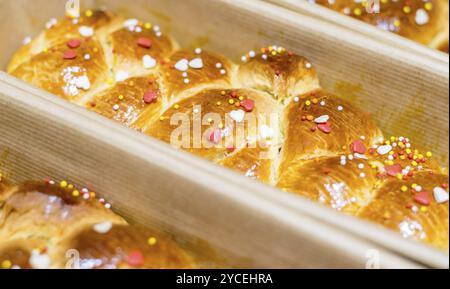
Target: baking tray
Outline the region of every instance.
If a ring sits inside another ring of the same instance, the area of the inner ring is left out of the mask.
[[[343,215],[299,197],[263,185],[141,135],[12,78],[0,72],[0,150],[7,152],[1,166],[14,181],[51,176],[62,179],[69,178],[79,185],[88,181],[114,203],[114,207],[130,220],[204,240],[231,265],[241,267],[299,268],[310,267],[348,267],[365,268],[373,252],[379,252],[380,267],[448,267],[448,255],[419,243],[408,241],[380,227]],[[348,30],[256,0],[237,1],[227,0],[144,1],[136,0],[131,3],[122,1],[86,1],[89,7],[105,7],[123,14],[160,23],[162,27],[172,33],[183,46],[192,47],[200,46],[218,51],[236,60],[247,50],[275,43],[288,47],[309,58],[318,67],[323,86],[348,98],[363,109],[372,112],[377,122],[387,133],[411,135],[426,147],[433,147],[436,155],[448,163],[448,67],[438,60],[420,56],[377,42]],[[64,14],[62,4],[58,0],[16,1],[1,0],[0,5],[0,34],[9,40],[0,49],[0,66],[4,67],[23,37],[37,34],[49,18]]]
[[[364,22],[342,14],[325,7],[318,5],[314,5],[305,0],[263,0],[293,11],[316,18],[334,25],[339,26],[370,37],[375,40],[404,50],[416,53],[442,61],[449,63],[449,54],[433,49],[399,35],[382,30]]]

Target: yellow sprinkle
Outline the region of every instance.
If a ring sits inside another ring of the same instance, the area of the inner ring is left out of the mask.
[[[6,260],[1,263],[1,268],[4,269],[10,269],[12,266],[12,262],[10,260]]]
[[[224,127],[223,123],[221,123],[217,126],[221,129],[225,128]]]
[[[93,15],[93,11],[91,10],[87,10],[85,14],[87,18],[88,17],[92,17]]]
[[[95,198],[96,197],[96,193],[95,192],[91,192],[90,195],[91,198]]]
[[[420,209],[420,210],[422,213],[426,213],[428,210],[428,208],[424,206],[423,205]]]
[[[400,20],[396,20],[395,19],[394,24],[395,27],[399,27],[401,25],[401,21]]]
[[[148,22],[144,24],[144,28],[147,29],[151,29],[152,28],[152,24]]]
[[[96,46],[93,50],[94,52],[98,52],[98,48]]]
[[[395,152],[394,151],[390,151],[389,154],[390,155],[394,155]]]
[[[229,104],[233,105],[235,102],[233,99],[229,99],[228,103],[229,101]]]
[[[403,12],[407,14],[409,14],[411,11],[411,7],[408,6],[404,6],[403,8]]]
[[[271,53],[274,57],[275,55],[276,57],[277,53],[276,51],[272,51]]]
[[[109,86],[113,85],[114,81],[113,79],[109,78],[108,78],[106,82]]]
[[[410,186],[414,189],[418,186],[416,183],[414,183]]]
[[[354,13],[356,16],[360,16],[362,14],[362,10],[360,8],[356,8],[354,9]]]
[[[426,155],[428,157],[432,157],[433,156],[432,152],[427,152]]]
[[[153,246],[157,244],[157,239],[154,237],[152,237],[148,239],[148,244],[151,246]]]
[[[415,149],[414,152],[416,154],[420,153],[419,152],[419,150]]]
[[[174,105],[174,109],[178,110],[180,107],[180,105],[176,104]]]
[[[413,157],[413,160],[417,160],[418,158],[417,154],[416,156],[415,154]]]
[[[396,137],[393,136],[389,139],[393,142],[397,141],[396,140]]]
[[[406,158],[406,156],[405,155],[401,155],[400,158],[401,160],[405,160]]]
[[[241,95],[239,98],[240,101],[243,101],[244,99],[243,95],[242,97]]]
[[[72,193],[72,196],[75,197],[79,197],[80,193],[78,190],[74,190]]]
[[[402,180],[403,179],[403,175],[401,174],[397,174],[397,179]]]
[[[164,115],[163,117],[162,115],[160,118],[160,121],[164,121],[165,119]]]
[[[387,164],[391,166],[394,165],[394,161],[389,160],[388,162],[387,160]]]
[[[371,165],[372,169],[377,169],[377,165],[375,164],[373,164]]]
[[[419,159],[423,159],[424,157],[424,155],[423,154],[419,154],[418,157]]]
[[[385,143],[386,145],[390,145],[392,143],[390,141],[386,141]]]
[[[71,190],[75,187],[71,184],[70,184],[66,187]]]
[[[216,103],[217,106],[221,106],[222,103],[220,101]]]
[[[416,161],[412,161],[411,164],[414,166],[418,166],[418,163]]]
[[[311,101],[309,100],[308,100],[304,103],[308,106],[312,105],[311,104]]]
[[[124,98],[124,96],[123,95],[119,95],[118,99],[119,97],[119,100],[123,100]]]
[[[67,181],[61,181],[60,184],[61,189],[62,188],[66,188],[68,185]]]
[[[433,9],[433,4],[431,2],[427,2],[424,7],[425,7],[425,9],[429,11]]]
[[[413,151],[410,149],[406,149],[406,153],[409,154]]]
[[[407,192],[408,191],[408,187],[406,186],[402,186],[401,189],[402,192]]]

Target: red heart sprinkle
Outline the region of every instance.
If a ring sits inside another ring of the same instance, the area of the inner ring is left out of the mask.
[[[233,153],[235,151],[235,147],[231,145],[227,147],[227,150],[229,153]]]
[[[327,123],[319,124],[317,125],[318,129],[324,133],[328,134],[331,133],[331,125],[328,121]]]
[[[142,37],[138,39],[137,44],[141,47],[148,49],[152,47],[152,43],[151,39],[143,37]]]
[[[364,154],[366,152],[366,148],[362,141],[360,140],[356,140],[351,144],[351,148],[354,153]]]
[[[76,52],[71,50],[68,50],[64,52],[63,57],[64,59],[69,60],[75,59],[77,56]]]
[[[429,193],[425,191],[422,191],[414,196],[414,200],[418,203],[422,205],[423,205],[427,206],[431,204],[431,198]]]
[[[151,90],[148,91],[144,94],[143,99],[146,104],[149,104],[153,102],[157,99],[158,96],[157,93]]]
[[[81,44],[81,41],[77,39],[71,39],[73,40],[69,40],[67,43],[67,46],[70,48],[74,49],[78,48]]]
[[[129,254],[127,257],[127,262],[130,266],[135,267],[139,267],[145,264],[145,259],[143,255],[140,251],[134,251],[130,253]]]
[[[386,173],[390,176],[395,177],[402,172],[402,166],[399,164],[394,164],[396,165],[386,166],[385,167]]]
[[[249,99],[246,99],[244,100],[240,103],[241,107],[242,107],[248,112],[254,111],[253,110],[255,106],[255,105],[254,101]]]
[[[209,136],[208,139],[211,142],[217,144],[219,143],[222,136],[221,130],[217,129],[216,129],[212,131]]]

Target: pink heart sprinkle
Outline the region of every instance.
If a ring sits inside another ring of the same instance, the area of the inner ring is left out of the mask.
[[[210,133],[210,134],[208,138],[209,141],[215,144],[217,144],[219,143],[222,136],[221,130],[217,129],[216,129],[214,130]]]
[[[153,102],[157,99],[158,96],[157,93],[151,90],[148,91],[144,94],[143,99],[146,104],[149,104]]]
[[[141,47],[148,49],[152,47],[152,43],[151,39],[143,37],[138,39],[137,44]]]
[[[362,141],[358,140],[356,140],[351,144],[351,148],[354,153],[364,154],[366,152],[366,148]]]
[[[427,206],[431,204],[431,198],[429,193],[425,191],[423,191],[418,194],[414,196],[414,200],[418,203],[422,205],[423,205]]]
[[[385,167],[386,173],[390,176],[394,177],[398,177],[396,176],[401,173],[403,169],[401,165],[399,164],[394,164],[396,165],[386,166]]]
[[[254,101],[249,99],[246,99],[244,100],[240,103],[241,107],[242,107],[248,112],[254,111],[253,110],[255,106],[255,102]]]
[[[324,133],[328,134],[331,133],[331,125],[328,121],[327,123],[321,124],[319,124],[317,125],[318,129]]]
[[[77,39],[71,39],[73,40],[69,40],[67,43],[67,46],[70,48],[74,49],[78,48],[81,44],[81,41]]]
[[[76,58],[77,56],[76,52],[71,50],[67,50],[69,51],[65,51],[63,55],[63,58],[67,60],[71,60]]]
[[[127,262],[130,266],[135,267],[139,267],[145,264],[145,258],[143,255],[140,251],[132,251],[127,257]]]

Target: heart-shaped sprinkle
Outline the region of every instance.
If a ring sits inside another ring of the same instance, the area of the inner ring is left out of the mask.
[[[201,58],[196,58],[194,59],[189,62],[189,66],[192,68],[196,69],[200,69],[203,68],[203,62]]]
[[[401,165],[399,164],[394,164],[396,165],[386,166],[385,165],[385,170],[387,174],[388,175],[393,177],[397,177],[400,173],[401,174],[403,169]]]
[[[235,122],[239,123],[243,121],[245,117],[245,112],[242,110],[235,110],[230,112],[230,116]]]
[[[79,28],[79,32],[81,36],[86,37],[92,37],[94,33],[94,29],[90,27],[86,26],[82,26]]]
[[[189,61],[186,59],[182,59],[180,60],[174,65],[175,69],[179,70],[177,71],[181,71],[183,72],[188,70],[189,66]]]
[[[148,91],[144,94],[143,99],[146,104],[149,104],[153,102],[157,99],[158,96],[156,92],[151,90]]]
[[[229,145],[228,147],[227,145],[227,152],[229,153],[233,153],[235,151],[235,147],[233,145]]]
[[[363,154],[366,152],[366,148],[364,144],[361,140],[355,140],[351,145],[351,149],[354,153]]]
[[[384,146],[379,146],[377,149],[377,153],[381,155],[385,155],[389,153],[393,149],[391,145],[382,145]]]
[[[327,123],[319,124],[317,126],[319,130],[326,134],[330,134],[332,130],[331,129],[331,125],[328,121]]]
[[[77,39],[73,39],[71,41],[70,39],[67,43],[67,46],[72,49],[76,49],[76,48],[80,47],[81,43],[81,41]]]
[[[221,130],[217,129],[214,129],[210,134],[208,137],[208,140],[213,143],[216,144],[218,144],[220,141],[222,137],[222,133]]]
[[[246,99],[240,102],[240,106],[244,108],[245,110],[245,111],[249,112],[253,111],[253,110],[255,106],[255,102],[254,101],[249,99]]]
[[[109,232],[112,228],[113,226],[112,222],[107,221],[107,222],[100,223],[93,226],[93,230],[98,233],[101,234],[105,234]]]
[[[274,133],[273,129],[269,127],[266,125],[262,125],[260,128],[260,136],[264,139],[269,139],[273,137]]]
[[[449,201],[449,194],[446,190],[441,187],[435,187],[433,191],[434,193],[434,197],[437,203],[441,204]]]
[[[157,62],[154,58],[149,55],[145,55],[143,58],[143,65],[145,69],[151,69],[155,67],[157,63]]]
[[[429,193],[425,191],[423,191],[414,196],[414,200],[418,203],[422,205],[427,206],[431,204],[431,197]]]
[[[145,258],[141,252],[139,251],[133,251],[129,253],[127,257],[127,264],[133,267],[138,267],[143,266],[145,262]]]
[[[63,57],[64,59],[68,60],[72,60],[76,58],[77,56],[76,52],[71,50],[68,50],[64,52]]]
[[[323,115],[319,117],[314,120],[314,122],[318,124],[327,123],[329,121],[330,117],[327,115]]]
[[[143,48],[150,49],[152,47],[152,43],[151,39],[144,37],[142,37],[138,39],[137,42],[138,45]]]

